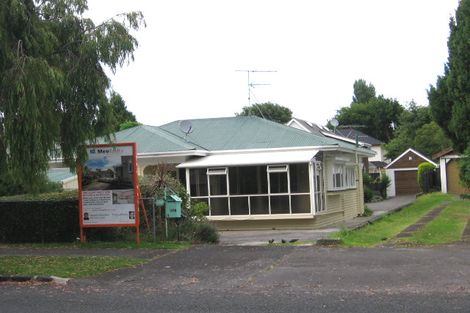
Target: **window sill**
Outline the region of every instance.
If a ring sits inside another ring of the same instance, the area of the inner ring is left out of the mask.
[[[300,213],[298,214],[284,214],[262,215],[242,215],[220,216],[209,216],[207,217],[209,221],[235,221],[258,220],[274,220],[297,219],[313,219],[314,215],[310,213]]]
[[[348,187],[335,189],[327,190],[327,195],[335,195],[339,193],[340,192],[352,190],[356,190],[357,189],[357,185],[356,187]]]

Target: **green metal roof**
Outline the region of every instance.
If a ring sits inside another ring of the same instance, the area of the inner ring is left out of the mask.
[[[155,126],[141,125],[131,128],[115,133],[115,142],[136,142],[138,153],[148,153],[171,152],[194,150],[201,150],[201,147],[190,143],[185,140]],[[102,138],[98,143],[105,143]]]
[[[226,150],[261,149],[313,146],[317,147],[330,146],[359,150],[364,150],[346,142],[310,133],[267,120],[252,116],[247,117],[238,116],[236,117],[198,119],[190,120],[192,127],[192,132],[187,135],[181,131],[179,125],[180,121],[175,121],[158,127],[143,125],[121,131],[116,133],[116,142],[137,142],[138,153],[178,152],[176,151],[201,150],[215,151]]]
[[[333,139],[305,132],[288,126],[252,116],[239,116],[235,117],[202,119],[191,120],[193,130],[187,137],[188,142],[201,146],[208,150],[214,151],[221,150],[258,149],[309,146],[331,146],[354,147],[354,145],[349,144]],[[179,130],[179,120],[171,123],[160,126],[160,128],[183,138],[184,134]]]
[[[55,182],[61,182],[67,179],[74,177],[76,174],[71,172],[69,168],[49,168],[47,172],[47,176],[50,181]]]

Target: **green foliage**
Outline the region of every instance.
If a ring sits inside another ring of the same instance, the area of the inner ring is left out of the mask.
[[[432,185],[433,178],[432,180],[432,178],[435,167],[434,165],[428,162],[424,162],[420,164],[419,164],[418,168],[417,177],[418,183],[424,193],[426,193],[430,192]]]
[[[337,111],[335,118],[339,121],[339,124],[343,126],[350,125],[354,128],[359,126],[361,131],[382,141],[387,142],[393,138],[393,129],[392,124],[397,125],[399,117],[404,108],[399,104],[397,100],[386,98],[383,95],[375,96],[375,89],[372,84],[366,85],[365,81],[360,80],[355,82],[355,87],[353,101],[349,107],[344,107]],[[358,101],[366,101],[364,102],[356,102]]]
[[[127,121],[125,122],[120,124],[119,127],[119,131],[120,131],[131,128],[141,125],[141,123],[134,121]]]
[[[23,194],[19,195],[7,196],[0,197],[0,202],[3,201],[7,202],[8,201],[64,201],[69,200],[74,201],[78,201],[78,190],[66,190],[68,191],[52,192],[37,194]]]
[[[390,178],[384,173],[380,176],[380,178],[378,182],[379,192],[382,198],[385,199],[387,198],[387,188],[390,186],[391,182]]]
[[[443,130],[433,121],[429,107],[418,106],[413,102],[401,113],[399,121],[399,126],[395,132],[395,136],[385,147],[386,152],[386,157],[393,160],[406,150],[411,147],[420,152],[428,156],[430,156],[446,148],[450,147],[452,143],[445,135]]]
[[[418,198],[414,203],[398,212],[386,215],[379,220],[370,225],[368,225],[357,230],[340,232],[332,234],[330,238],[338,238],[343,240],[345,246],[352,247],[369,247],[381,244],[386,240],[393,238],[399,233],[407,227],[417,222],[425,214],[443,202],[452,200],[452,196],[446,194],[432,193]]]
[[[208,205],[204,202],[192,201],[190,203],[188,194],[185,188],[177,179],[172,176],[172,167],[167,164],[159,164],[156,168],[154,174],[142,177],[140,181],[140,186],[142,194],[146,197],[152,197],[163,198],[164,191],[174,191],[182,200],[183,218],[179,221],[169,223],[172,228],[169,239],[175,239],[178,232],[180,239],[188,241],[214,243],[218,243],[218,234],[216,228],[210,224],[206,217],[208,212]]]
[[[365,212],[361,215],[364,217],[368,217],[373,215],[373,212],[369,207],[365,206],[364,211]]]
[[[364,199],[365,203],[370,203],[373,198],[374,194],[371,188],[367,186],[364,186]]]
[[[353,88],[354,92],[353,99],[352,103],[366,103],[370,100],[376,97],[376,93],[375,88],[371,83],[367,84],[367,82],[363,79],[359,79],[354,82]]]
[[[193,241],[203,243],[212,243],[214,244],[219,242],[219,236],[216,228],[212,225],[208,223],[199,223],[194,225],[193,236]]]
[[[445,69],[444,75],[437,78],[436,86],[431,86],[428,95],[430,106],[434,119],[437,123],[444,131],[446,135],[452,142],[455,149],[460,152],[464,151],[470,142],[470,0],[461,0],[457,9],[455,18],[451,18],[450,23],[450,35],[448,41],[448,48],[449,54]]]
[[[76,256],[72,257],[68,256],[2,256],[0,259],[0,267],[2,275],[52,276],[74,278],[96,275],[105,272],[122,268],[134,266],[147,262],[143,259],[123,257],[99,256]]]
[[[460,181],[468,188],[470,188],[470,147],[469,147],[465,150],[463,158],[459,160],[460,174],[459,172]]]
[[[241,113],[236,113],[237,116],[256,116],[273,121],[278,123],[285,124],[292,119],[292,112],[289,108],[276,104],[270,102],[266,102],[268,103],[254,104],[249,107],[243,107]]]
[[[112,92],[110,102],[110,106],[112,107],[114,120],[114,131],[118,131],[129,128],[139,125],[139,124],[136,120],[135,116],[132,112],[128,111],[125,102],[120,95],[115,92]]]
[[[115,130],[113,108],[106,96],[110,90],[109,78],[106,76],[104,66],[115,72],[116,68],[133,59],[133,53],[138,44],[136,39],[130,34],[130,30],[137,30],[144,22],[141,12],[121,14],[96,26],[91,19],[83,17],[87,7],[87,0],[54,0],[44,1],[22,0],[6,0],[0,2],[0,178],[9,175],[11,184],[20,186],[28,192],[39,192],[51,155],[59,150],[66,165],[75,168],[77,161],[82,162],[86,155],[83,145],[88,141],[93,142],[97,136],[108,135]]]

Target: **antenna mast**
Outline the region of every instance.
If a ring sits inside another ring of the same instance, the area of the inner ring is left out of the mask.
[[[251,89],[255,87],[255,86],[264,85],[269,85],[271,84],[259,83],[253,83],[250,78],[250,73],[271,73],[278,72],[275,70],[236,70],[236,72],[246,72],[247,74],[247,84],[248,102],[248,106],[251,106]]]

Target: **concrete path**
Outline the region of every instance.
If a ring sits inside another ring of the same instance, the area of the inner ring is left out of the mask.
[[[373,215],[368,217],[357,217],[340,225],[324,229],[312,230],[277,230],[255,231],[226,231],[220,232],[220,241],[222,245],[253,246],[268,244],[268,241],[274,239],[274,243],[279,243],[283,240],[288,241],[296,239],[300,241],[315,241],[327,238],[332,233],[338,231],[343,228],[354,229],[361,227],[380,218],[384,215],[398,210],[410,204],[415,201],[416,195],[394,197],[377,203],[368,203],[367,206],[374,211]]]

